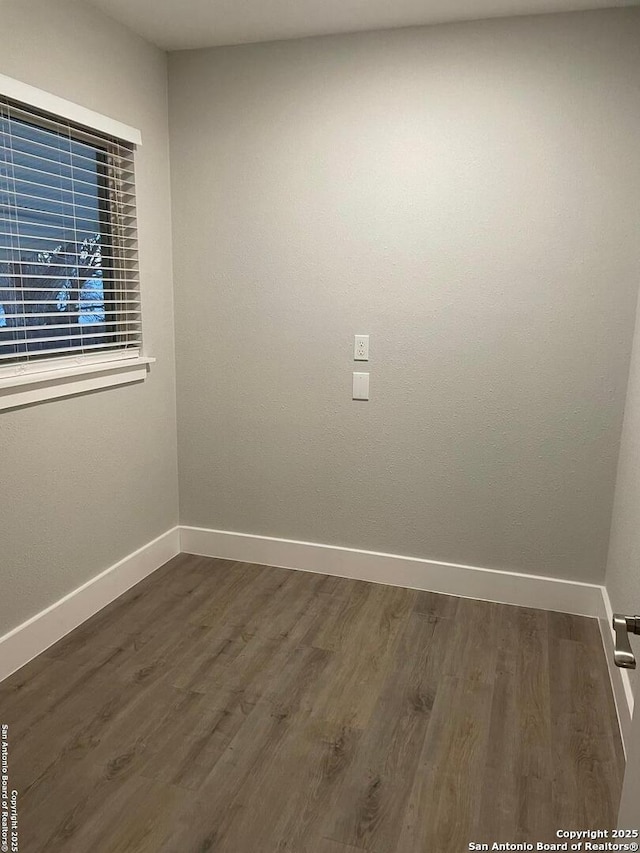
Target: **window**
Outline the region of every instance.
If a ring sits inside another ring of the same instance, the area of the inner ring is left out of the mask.
[[[134,181],[134,144],[0,94],[0,378],[84,363],[91,364],[138,356],[142,344]]]

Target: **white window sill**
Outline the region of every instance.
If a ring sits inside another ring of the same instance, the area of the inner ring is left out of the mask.
[[[59,369],[50,369],[42,372],[26,373],[8,376],[0,374],[0,410],[14,408],[66,396],[70,396],[104,388],[141,381],[146,378],[149,365],[155,362],[155,358],[140,357],[69,366]]]

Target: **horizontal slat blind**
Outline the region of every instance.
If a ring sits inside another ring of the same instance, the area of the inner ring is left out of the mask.
[[[0,369],[46,358],[89,355],[102,358],[129,348],[133,356],[141,345],[141,318],[138,267],[133,144],[88,129],[0,96]]]

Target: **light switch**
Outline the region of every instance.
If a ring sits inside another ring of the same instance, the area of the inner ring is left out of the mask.
[[[354,360],[359,361],[369,361],[369,335],[355,335],[354,344]]]
[[[352,396],[354,400],[369,400],[369,373],[361,372],[353,372],[353,392]]]

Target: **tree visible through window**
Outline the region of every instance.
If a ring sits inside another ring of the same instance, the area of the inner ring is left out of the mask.
[[[95,135],[62,127],[53,120],[29,113],[0,101],[0,367],[38,358],[89,352],[93,354],[139,344],[139,311],[136,274],[131,276],[131,251],[135,251],[135,212],[129,199],[133,192],[132,161]]]

